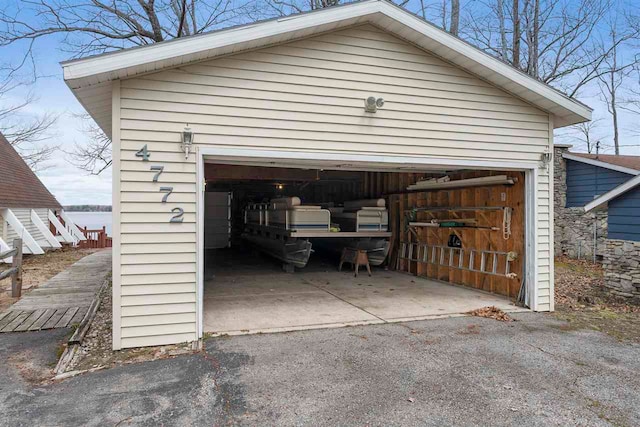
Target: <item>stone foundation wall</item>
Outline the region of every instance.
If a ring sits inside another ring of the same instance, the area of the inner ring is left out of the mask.
[[[566,160],[562,157],[563,153],[568,151],[568,146],[556,146],[554,152],[554,240],[555,256],[565,255],[572,258],[593,259],[595,249],[596,260],[600,260],[604,254],[607,231],[607,211],[603,210],[596,212],[583,213],[582,207],[566,208]],[[594,242],[594,223],[595,225],[596,237]]]
[[[603,263],[605,278],[605,285],[616,295],[634,299],[640,303],[640,242],[612,239],[607,239],[603,256]]]

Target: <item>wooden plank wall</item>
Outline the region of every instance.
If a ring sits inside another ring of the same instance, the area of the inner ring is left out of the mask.
[[[459,218],[477,218],[480,225],[500,227],[501,231],[482,230],[467,228],[417,228],[418,241],[433,245],[446,245],[450,234],[454,231],[462,239],[463,248],[509,252],[514,250],[518,255],[518,259],[512,263],[512,271],[518,275],[517,280],[417,262],[401,261],[398,265],[399,269],[416,275],[445,281],[512,297],[517,296],[522,278],[524,251],[524,206],[525,200],[524,183],[524,174],[520,172],[494,172],[480,171],[451,174],[451,179],[461,179],[503,174],[515,178],[517,182],[510,186],[475,187],[469,188],[398,194],[392,193],[407,192],[405,187],[429,175],[408,173],[381,173],[377,172],[365,173],[362,198],[386,196],[389,209],[391,230],[394,233],[390,267],[394,269],[400,241],[417,242],[416,238],[409,233],[405,224],[404,212],[414,207],[451,207],[507,206],[513,208],[511,227],[512,233],[510,238],[505,240],[502,231],[502,211],[478,211],[457,213]],[[417,221],[427,222],[432,218],[453,218],[452,214],[441,212],[432,215],[422,212],[417,215]]]

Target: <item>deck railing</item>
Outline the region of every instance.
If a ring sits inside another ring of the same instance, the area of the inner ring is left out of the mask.
[[[106,231],[106,227],[103,226],[102,229],[89,229],[86,227],[79,227],[85,236],[86,240],[78,242],[78,246],[81,248],[107,248],[112,247],[112,239],[108,236]]]
[[[0,252],[0,260],[12,257],[12,263],[11,268],[0,272],[0,281],[11,276],[12,284],[12,298],[18,298],[21,296],[22,286],[22,248],[23,244],[22,239],[13,239],[13,249],[4,252]]]

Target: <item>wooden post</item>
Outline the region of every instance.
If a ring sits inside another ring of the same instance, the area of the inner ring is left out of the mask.
[[[22,239],[13,239],[13,246],[16,250],[16,254],[12,257],[12,268],[15,268],[16,270],[12,276],[12,297],[17,298],[21,297],[22,285],[22,246],[23,244]]]

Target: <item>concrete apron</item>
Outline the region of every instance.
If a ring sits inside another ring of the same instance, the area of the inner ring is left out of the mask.
[[[299,272],[292,274],[250,271],[232,275],[223,274],[205,283],[204,302],[204,331],[214,336],[268,333],[411,321],[463,316],[470,311],[487,306],[494,306],[506,312],[529,311],[515,305],[508,299],[498,295],[396,272],[377,270],[371,278],[364,273],[356,279],[351,272]]]

